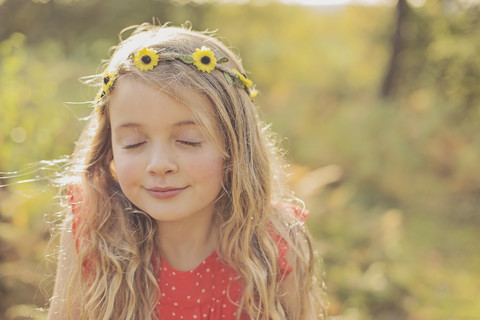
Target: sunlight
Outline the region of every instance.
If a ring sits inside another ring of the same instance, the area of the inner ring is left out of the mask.
[[[392,4],[396,1],[392,0],[280,0],[279,2],[287,4],[296,4],[310,6],[342,6],[351,4],[370,5],[377,5]]]

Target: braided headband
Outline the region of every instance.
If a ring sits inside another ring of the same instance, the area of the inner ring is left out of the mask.
[[[209,73],[215,69],[220,70],[224,75],[227,82],[236,86],[246,91],[246,92],[252,100],[258,93],[252,81],[235,69],[229,70],[220,65],[228,62],[228,58],[224,57],[217,60],[214,54],[209,48],[202,46],[201,50],[197,48],[195,52],[190,55],[186,54],[178,54],[160,55],[162,51],[156,51],[146,47],[135,53],[130,54],[129,58],[140,71],[151,71],[158,65],[160,61],[168,61],[179,60],[186,64],[194,65],[200,71]],[[103,85],[102,90],[97,99],[103,98],[110,90],[117,80],[118,72],[113,72],[106,70],[103,75]]]

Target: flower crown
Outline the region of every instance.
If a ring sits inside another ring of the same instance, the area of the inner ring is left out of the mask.
[[[137,52],[129,55],[129,58],[140,71],[151,71],[163,60],[179,60],[186,64],[194,65],[200,71],[209,73],[215,69],[219,70],[223,73],[226,80],[229,84],[233,84],[246,91],[252,100],[258,93],[252,81],[235,69],[229,70],[220,65],[229,61],[229,59],[225,57],[216,60],[214,53],[208,48],[203,45],[201,49],[197,48],[195,52],[190,55],[186,54],[182,54],[160,55],[162,51],[157,51],[153,49],[145,47]],[[97,98],[100,99],[104,97],[114,85],[119,73],[106,70],[103,75],[103,85],[102,90]]]

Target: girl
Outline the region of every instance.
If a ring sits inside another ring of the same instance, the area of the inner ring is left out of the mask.
[[[56,282],[48,319],[318,319],[323,309],[313,274],[313,257],[310,239],[303,225],[305,212],[294,207],[282,179],[276,151],[267,130],[261,127],[252,99],[257,94],[252,81],[246,77],[240,62],[229,49],[213,37],[184,28],[162,27],[144,24],[136,27],[132,35],[117,46],[102,77],[102,87],[95,103],[95,108],[74,152],[72,172],[80,178],[68,187],[69,203],[73,214],[67,216],[63,225],[60,256]]]

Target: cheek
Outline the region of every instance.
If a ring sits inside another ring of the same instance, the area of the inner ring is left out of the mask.
[[[223,170],[224,162],[223,158],[219,155],[204,157],[195,161],[191,161],[189,165],[189,173],[193,176],[198,180],[208,180],[215,183],[221,182],[223,178]]]
[[[141,166],[139,165],[138,161],[135,161],[135,158],[118,156],[115,157],[114,153],[114,166],[117,178],[119,183],[122,188],[127,185],[133,182],[138,176],[138,171]]]

